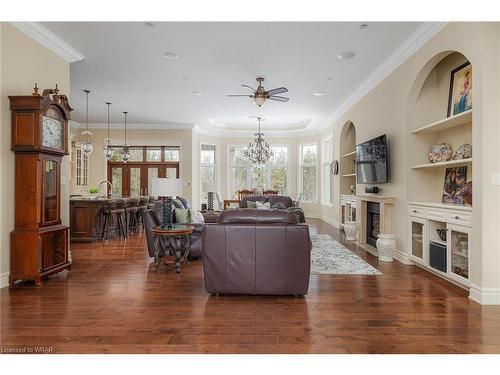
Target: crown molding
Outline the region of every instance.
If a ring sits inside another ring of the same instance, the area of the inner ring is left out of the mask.
[[[36,22],[10,22],[10,24],[47,48],[65,60],[70,63],[76,62],[84,59],[85,57],[65,42],[43,26]]]
[[[192,130],[196,125],[189,123],[127,123],[127,129],[157,130]],[[89,123],[89,129],[107,129],[107,123]],[[110,123],[110,129],[116,129],[120,130],[124,127],[123,123]],[[86,127],[85,124],[79,123],[72,120],[70,125],[74,128],[79,128],[81,129]]]
[[[425,22],[401,45],[372,72],[347,98],[326,120],[316,131],[324,131],[347,112],[351,108],[393,72],[397,68],[415,53],[426,43],[431,39],[449,23],[446,22]]]
[[[196,125],[193,128],[193,132],[199,135],[211,136],[221,138],[251,138],[255,137],[256,129],[251,131],[223,131],[216,129],[210,129]],[[318,135],[321,133],[316,129],[313,131],[306,130],[296,131],[289,131],[285,130],[281,131],[273,131],[262,129],[263,134],[267,138],[297,138],[305,136],[314,135]]]

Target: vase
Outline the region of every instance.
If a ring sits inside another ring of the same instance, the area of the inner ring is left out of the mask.
[[[355,241],[356,239],[357,229],[357,225],[355,221],[346,221],[344,225],[344,231],[346,236],[346,240],[351,241]]]
[[[376,242],[376,246],[378,251],[378,256],[380,261],[388,262],[392,262],[393,258],[393,253],[395,248],[395,244],[394,235],[390,234],[380,233]]]

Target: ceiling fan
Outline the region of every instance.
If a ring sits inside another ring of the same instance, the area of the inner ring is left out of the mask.
[[[284,102],[288,102],[289,98],[276,95],[282,94],[288,92],[288,89],[284,87],[277,88],[266,91],[263,85],[264,78],[260,77],[257,77],[256,80],[258,84],[257,90],[248,85],[242,85],[240,86],[248,88],[254,91],[252,95],[245,94],[241,94],[227,95],[229,97],[248,97],[253,98],[254,103],[260,107],[265,103],[267,99],[277,101]]]

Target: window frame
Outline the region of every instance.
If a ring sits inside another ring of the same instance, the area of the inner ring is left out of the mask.
[[[319,163],[318,147],[318,143],[313,142],[309,143],[299,144],[299,148],[298,152],[299,160],[298,166],[299,170],[298,172],[299,182],[298,180],[299,193],[302,194],[301,202],[310,203],[318,203],[318,181],[319,175],[318,171]],[[310,200],[304,199],[303,188],[303,167],[305,166],[312,167],[313,165],[316,169],[315,194],[315,200]],[[316,149],[316,163],[310,163],[304,164],[303,159],[303,147],[314,146]]]
[[[205,166],[206,167],[214,168],[214,177],[218,192],[220,189],[219,176],[219,172],[217,167],[218,165],[218,160],[219,144],[209,143],[204,142],[200,144],[199,174],[200,178],[200,196],[202,200],[206,197],[206,193],[203,192],[202,170]],[[214,164],[203,163],[201,159],[202,147],[205,146],[209,146],[214,147]]]

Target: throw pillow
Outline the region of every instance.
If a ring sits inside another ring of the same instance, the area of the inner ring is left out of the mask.
[[[270,208],[270,203],[268,202],[264,203],[260,202],[256,202],[256,208],[262,210],[269,210]]]
[[[286,209],[287,207],[285,203],[283,202],[277,202],[271,207],[274,209]]]
[[[256,203],[258,202],[254,201],[248,201],[246,202],[247,208],[253,208],[253,209],[257,208]],[[259,203],[261,203],[260,201]]]
[[[189,209],[185,209],[175,208],[174,212],[175,214],[176,223],[183,224],[190,223],[191,221],[191,219]]]
[[[203,214],[200,211],[196,210],[195,211],[191,211],[191,216],[193,224],[194,223],[204,223],[205,221]]]

